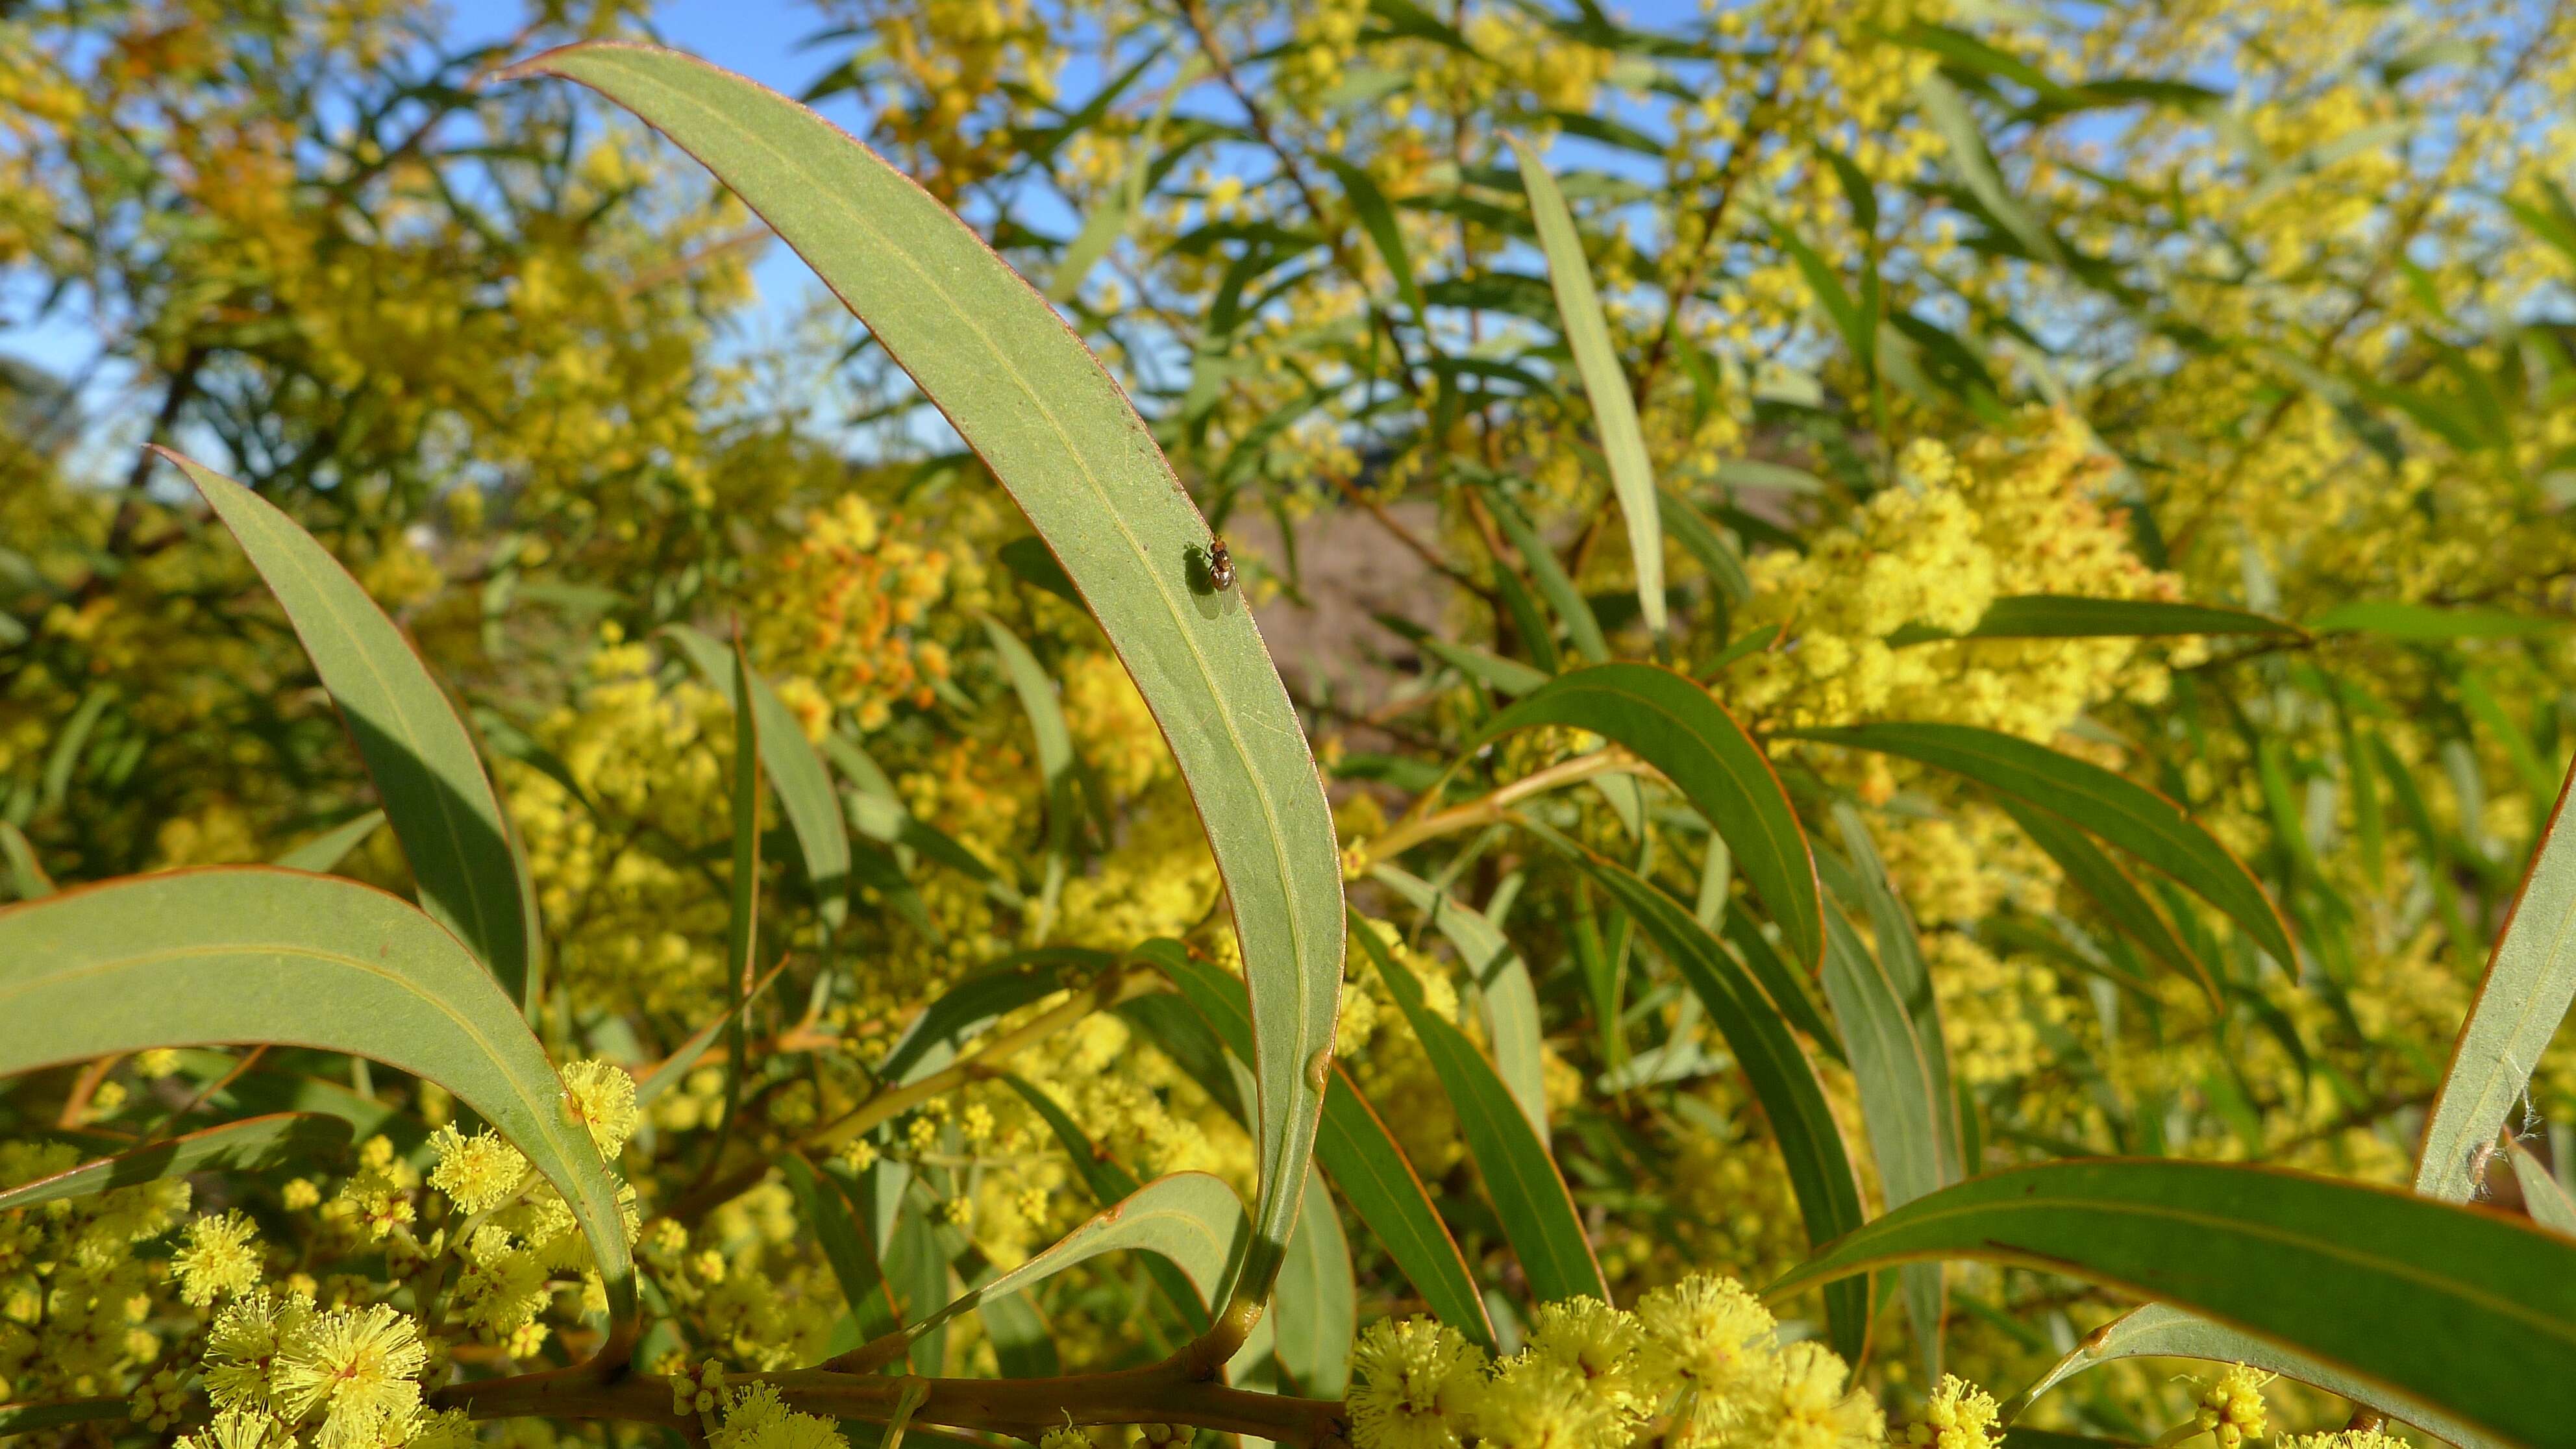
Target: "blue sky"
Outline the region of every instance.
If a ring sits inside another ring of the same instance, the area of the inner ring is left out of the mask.
[[[662,43],[687,51],[791,95],[800,95],[849,46],[846,38],[808,47],[808,42],[826,23],[817,8],[800,0],[666,0],[653,10],[653,25]],[[82,378],[85,401],[94,420],[130,414],[129,377],[95,364],[99,343],[81,308],[67,305],[36,325],[13,327],[0,320],[0,352],[29,360],[58,375]],[[810,298],[815,284],[803,263],[784,247],[771,246],[755,265],[754,276],[770,319],[782,319]],[[489,42],[515,34],[525,16],[525,0],[447,0],[447,33],[458,42]],[[1079,221],[1040,189],[1016,196],[1022,223],[1060,235],[1070,234]],[[820,111],[865,140],[870,129],[851,96],[844,95],[821,102]],[[1645,0],[1641,4],[1614,7],[1618,12],[1666,23],[1691,7],[1691,0]],[[37,298],[21,284],[0,283],[0,319],[29,315]],[[1079,91],[1084,79],[1069,76],[1066,82]]]
[[[801,45],[822,23],[812,6],[783,0],[671,0],[655,10],[655,24],[664,43],[699,55],[790,94],[801,92],[830,62],[832,49],[804,50]],[[78,307],[65,307],[33,326],[0,326],[0,351],[33,362],[59,375],[80,376],[96,356],[97,341]],[[449,0],[449,32],[460,40],[490,40],[514,33],[524,12],[523,0]],[[785,306],[803,295],[811,274],[785,249],[772,247],[760,262],[756,273],[764,297]],[[87,400],[96,410],[113,410],[124,378],[102,372],[88,377]],[[37,297],[30,290],[12,288],[0,293],[0,318],[28,316]],[[822,108],[841,124],[857,129],[855,109],[845,100]]]

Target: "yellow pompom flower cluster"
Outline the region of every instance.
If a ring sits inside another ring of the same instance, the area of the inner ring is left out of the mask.
[[[603,627],[574,700],[539,719],[528,732],[559,760],[579,795],[544,770],[505,761],[502,782],[536,882],[556,974],[576,994],[634,995],[648,1009],[703,1018],[723,1002],[726,899],[689,861],[686,853],[725,836],[733,720],[726,696],[693,680],[659,678],[652,649]]]
[[[1996,1449],[2004,1434],[1997,1402],[1991,1395],[1952,1374],[1944,1374],[1931,1394],[1920,1417],[1909,1425],[1898,1443],[1923,1449]]]
[[[381,1449],[410,1443],[436,1422],[422,1407],[422,1378],[431,1363],[416,1320],[387,1305],[319,1309],[310,1299],[260,1288],[237,1299],[217,1316],[209,1335],[202,1375],[217,1414],[241,1416],[229,1430],[234,1437],[253,1432],[283,1442],[317,1418],[316,1449]],[[266,1419],[268,1428],[254,1431],[250,1419]]]
[[[2198,1431],[2212,1437],[2220,1449],[2237,1449],[2248,1440],[2263,1438],[2268,1424],[2267,1407],[2261,1391],[2273,1376],[2240,1364],[2232,1366],[2202,1389],[2192,1422]]]
[[[558,1070],[564,1087],[560,1100],[565,1120],[585,1128],[603,1158],[612,1164],[640,1122],[635,1079],[623,1068],[605,1061],[586,1060],[567,1063]]]
[[[754,610],[750,646],[765,669],[777,669],[807,683],[820,706],[847,711],[863,732],[883,727],[895,705],[928,706],[931,681],[947,678],[950,662],[946,647],[920,630],[928,611],[965,575],[941,548],[924,546],[902,528],[884,526],[870,502],[845,493],[807,516],[805,532],[770,562]],[[821,733],[822,713],[812,710],[803,722],[810,735]]]
[[[1849,1386],[1849,1369],[1837,1355],[1813,1341],[1779,1345],[1772,1316],[1735,1280],[1700,1275],[1648,1294],[1628,1313],[1593,1298],[1544,1305],[1534,1319],[1527,1347],[1496,1364],[1454,1329],[1427,1320],[1383,1321],[1363,1332],[1353,1352],[1349,1419],[1356,1449],[1459,1449],[1469,1443],[1507,1449],[1622,1449],[1662,1412],[1673,1415],[1667,1443],[1759,1449],[1874,1449],[1885,1440],[1885,1417],[1867,1394]]]
[[[2161,669],[2138,666],[2136,642],[2125,638],[1890,642],[1910,625],[1948,635],[1970,630],[1999,596],[2067,593],[2105,599],[2171,599],[2179,582],[2140,563],[2117,516],[2099,498],[2111,466],[2072,417],[2044,412],[2025,415],[2015,432],[1980,437],[1958,455],[1928,440],[1909,445],[1900,463],[1901,482],[1878,492],[1842,526],[1823,532],[1804,554],[1764,553],[1749,564],[1757,592],[1738,631],[1785,628],[1780,648],[1749,657],[1720,683],[1720,694],[1764,720],[1783,725],[1837,724],[1867,718],[1963,722],[2044,741],[2092,702],[2122,693],[2153,699],[2164,687]]]
[[[722,1425],[707,1437],[712,1449],[848,1449],[847,1441],[831,1420],[788,1408],[775,1385],[756,1381],[730,1390]]]
[[[183,1300],[193,1306],[206,1307],[219,1297],[243,1293],[257,1282],[262,1265],[253,1222],[237,1210],[196,1219],[185,1231],[185,1244],[172,1256],[171,1270],[181,1283]]]
[[[1357,1338],[1352,1355],[1353,1386],[1347,1401],[1353,1438],[1359,1449],[1458,1449],[1472,1432],[1473,1399],[1484,1383],[1486,1356],[1453,1328],[1425,1319],[1374,1323]]]
[[[427,1179],[430,1186],[445,1194],[468,1214],[488,1211],[516,1192],[531,1168],[523,1154],[488,1129],[468,1138],[448,1124],[434,1133],[430,1145],[437,1161]]]
[[[159,1358],[161,1337],[142,1321],[154,1276],[134,1250],[178,1225],[192,1198],[185,1179],[167,1179],[0,1214],[0,1373],[19,1400],[108,1393],[123,1386],[125,1373]],[[16,1187],[76,1166],[83,1154],[69,1143],[0,1142],[0,1187]]]

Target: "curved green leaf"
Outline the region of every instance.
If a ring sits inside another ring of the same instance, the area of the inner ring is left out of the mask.
[[[2480,607],[2447,607],[2398,601],[2357,601],[2337,606],[2307,623],[2308,631],[2318,634],[2367,633],[2405,642],[2437,642],[2474,638],[2544,637],[2567,627],[2567,620],[2523,615],[2499,609]]]
[[[1364,1224],[1376,1236],[1435,1317],[1490,1351],[1496,1347],[1495,1332],[1465,1261],[1412,1164],[1346,1071],[1336,1062],[1327,1089],[1316,1144],[1316,1158]],[[1251,1026],[1242,983],[1210,963],[1191,957],[1177,941],[1148,941],[1132,954],[1161,968],[1224,1045],[1239,1056],[1252,1046]]]
[[[382,810],[370,810],[295,847],[277,858],[274,864],[281,868],[320,873],[330,872],[358,845],[386,822]]]
[[[1818,864],[1832,894],[1869,912],[1872,948],[1864,948],[1837,911],[1829,908],[1825,985],[1844,1036],[1874,1154],[1881,1165],[1881,1194],[1887,1209],[1959,1180],[1964,1173],[1958,1102],[1934,992],[1913,923],[1899,900],[1858,812],[1839,801],[1833,811],[1852,862],[1820,852]],[[1913,1264],[1900,1270],[1900,1282],[1927,1380],[1939,1378],[1945,1293],[1943,1272],[1938,1264]],[[1924,1148],[1929,1148],[1930,1177],[1917,1177]],[[1899,1135],[1907,1140],[1900,1151],[1890,1140]]]
[[[1298,1232],[1292,1236],[1278,1286],[1273,1322],[1275,1328],[1274,1353],[1299,1394],[1306,1398],[1341,1398],[1349,1383],[1349,1362],[1356,1326],[1356,1288],[1348,1244],[1330,1192],[1319,1176],[1307,1185]]]
[[[1624,908],[1682,976],[1707,1011],[1749,1083],[1782,1154],[1810,1244],[1820,1246],[1858,1228],[1865,1219],[1856,1174],[1812,1063],[1787,1029],[1785,1018],[1705,927],[1662,890],[1625,868],[1548,831],[1541,835],[1578,862]],[[1865,1282],[1829,1284],[1823,1292],[1834,1347],[1857,1363],[1868,1335],[1869,1297]]]
[[[1543,1302],[1586,1296],[1607,1299],[1608,1293],[1571,1196],[1548,1151],[1493,1068],[1457,1027],[1430,1010],[1410,969],[1383,948],[1367,921],[1354,915],[1352,933],[1379,972],[1421,1044],[1458,1119],[1462,1134],[1536,1300]]]
[[[130,1419],[133,1399],[126,1394],[56,1402],[0,1405],[0,1437],[10,1437],[71,1424],[108,1420]]]
[[[1469,746],[1470,751],[1512,730],[1553,723],[1589,730],[1628,748],[1671,780],[1725,840],[1748,883],[1770,912],[1796,960],[1811,967],[1820,959],[1823,943],[1821,895],[1807,841],[1785,790],[1759,747],[1703,687],[1674,671],[1643,663],[1619,662],[1570,671],[1501,712]]]
[[[1944,1118],[1955,1124],[1951,1100],[1936,1095],[1933,1059],[1909,1016],[1905,999],[1885,960],[1870,953],[1837,906],[1827,908],[1828,941],[1823,970],[1824,988],[1841,1033],[1885,1206],[1890,1210],[1934,1192],[1956,1177],[1949,1170],[1956,1136],[1943,1133]],[[1944,1297],[1938,1265],[1906,1267],[1901,1278],[1918,1345],[1936,1344]]]
[[[1526,963],[1497,927],[1480,913],[1452,899],[1424,881],[1391,865],[1378,865],[1371,877],[1428,916],[1456,950],[1478,987],[1496,1070],[1542,1141],[1547,1140],[1548,1128],[1544,1083],[1542,1034],[1536,994]]]
[[[1555,294],[1563,332],[1591,406],[1612,486],[1626,524],[1642,616],[1649,631],[1660,638],[1667,629],[1660,508],[1651,468],[1628,381],[1615,352],[1580,239],[1561,192],[1542,160],[1516,137],[1511,141]]]
[[[1361,1220],[1378,1239],[1434,1316],[1490,1351],[1497,1347],[1494,1329],[1467,1263],[1411,1162],[1378,1113],[1339,1064],[1329,1085],[1317,1140],[1317,1159]]]
[[[290,1161],[301,1162],[338,1155],[351,1140],[350,1123],[337,1117],[311,1113],[278,1113],[235,1121],[92,1161],[0,1192],[0,1211],[24,1208],[51,1201],[100,1193],[142,1182],[212,1170],[247,1170]]]
[[[743,708],[741,702],[756,684],[738,636],[729,657],[730,697],[735,701],[730,809],[731,859],[726,963],[729,1004],[725,1025],[731,1069],[724,1074],[725,1096],[716,1136],[720,1142],[731,1134],[749,1061],[747,1014],[759,940],[761,858],[760,765],[765,721],[759,708]]]
[[[2377,1407],[2462,1449],[2504,1449],[2504,1442],[2455,1418],[2336,1366],[2163,1304],[2153,1302],[2100,1327],[2017,1396],[2006,1411],[2008,1417],[2067,1379],[2094,1367],[2127,1358],[2187,1358],[2219,1363],[2241,1363]]]
[[[804,858],[805,872],[825,924],[838,928],[846,913],[853,858],[842,807],[821,757],[769,682],[746,670],[754,714],[759,760]],[[685,625],[670,625],[662,631],[680,647],[703,678],[739,708],[731,649],[703,632]]]
[[[1561,671],[1562,662],[1553,633],[1519,575],[1498,558],[1489,573],[1492,586],[1502,605],[1499,616],[1507,616],[1532,664],[1543,678]],[[1497,509],[1497,519],[1508,516]]]
[[[944,1066],[958,1047],[1009,1013],[1095,977],[1117,964],[1112,953],[1073,947],[1048,947],[1007,958],[957,984],[927,1005],[907,1027],[875,1070],[880,1081],[905,1084]]]
[[[1026,1289],[1073,1266],[1113,1251],[1134,1250],[1156,1253],[1178,1266],[1204,1304],[1212,1304],[1251,1243],[1250,1226],[1239,1199],[1223,1180],[1202,1172],[1179,1172],[1157,1179],[1073,1230],[1055,1244],[905,1329],[912,1338],[988,1300]]]
[[[1838,1034],[1805,982],[1746,912],[1729,911],[1718,932],[1791,1027],[1808,1034],[1817,1050],[1839,1063],[1844,1059]]]
[[[777,1158],[781,1176],[809,1224],[843,1292],[844,1300],[862,1333],[872,1338],[893,1331],[896,1326],[890,1292],[876,1254],[871,1250],[841,1190],[802,1157],[790,1151]]]
[[[1611,655],[1597,615],[1559,562],[1549,544],[1517,506],[1498,491],[1489,491],[1488,496],[1494,518],[1553,611],[1558,615],[1576,652],[1588,663],[1606,663]],[[1543,628],[1526,631],[1533,658],[1545,666],[1555,654],[1554,641]],[[1509,574],[1498,565],[1498,577]],[[1509,589],[1517,591],[1516,580]],[[1506,591],[1507,602],[1514,595]]]
[[[1933,987],[1915,927],[1858,812],[1847,803],[1837,801],[1833,813],[1851,860],[1847,863],[1830,855],[1819,856],[1820,871],[1827,871],[1829,888],[1846,902],[1864,908],[1870,917],[1874,953],[1919,1046],[1932,1104],[1935,1146],[1940,1150],[1943,1185],[1964,1176],[1953,1083],[1944,1032]]]
[[[1257,1240],[1242,1287],[1255,1298],[1265,1291],[1292,1228],[1316,1126],[1342,975],[1341,880],[1337,836],[1300,724],[1238,593],[1214,589],[1204,567],[1211,534],[1115,383],[1051,308],[939,202],[822,118],[765,88],[685,56],[646,47],[592,43],[547,53],[512,74],[553,73],[593,86],[661,130],[706,165],[803,256],[955,426],[1027,514],[1093,611],[1162,727],[1209,832],[1250,974],[1259,1094]]]
[[[1783,731],[1783,736],[1896,755],[1965,776],[1993,790],[2054,813],[2104,838],[2206,899],[2242,926],[2260,947],[2286,965],[2297,959],[2276,907],[2244,865],[2170,799],[2103,768],[2016,737],[1971,726],[1924,723],[1889,723]]]
[[[1775,222],[1770,228],[1774,241],[1790,256],[1867,377],[1876,375],[1879,318],[1854,299],[1831,264],[1792,230]]]
[[[1962,93],[1938,72],[1926,75],[1917,87],[1918,101],[1946,142],[1952,167],[1969,192],[2034,258],[2062,268],[2067,259],[2050,231],[2039,223],[2009,189]]]
[[[1894,646],[1953,638],[2055,638],[2183,636],[2190,635],[2276,635],[2302,639],[2307,632],[2291,622],[2248,611],[2187,602],[2110,599],[2046,594],[1997,597],[1976,624],[1962,635],[1952,635],[1935,629],[1902,629],[1888,641]]]
[[[2193,1309],[2352,1373],[2365,1400],[2393,1391],[2515,1443],[2559,1443],[2576,1412],[2576,1377],[2554,1367],[2576,1360],[2576,1244],[2500,1214],[2283,1170],[2214,1163],[2096,1159],[2011,1170],[1957,1185],[1888,1214],[1799,1267],[1766,1292],[1776,1297],[1849,1272],[1905,1261],[1973,1258],[2073,1276]]]
[[[23,900],[38,899],[54,893],[55,885],[35,854],[32,844],[15,824],[0,819],[0,862],[7,866],[12,892],[16,898]]]
[[[1687,499],[1667,489],[1658,495],[1663,524],[1697,560],[1724,598],[1733,605],[1749,602],[1753,589],[1739,550]]]
[[[782,958],[735,1004],[689,1036],[666,1058],[638,1082],[635,1101],[639,1108],[646,1106],[682,1081],[718,1036],[726,1034],[741,1015],[760,999],[786,968],[788,961]]]
[[[515,1001],[526,999],[534,946],[498,798],[461,720],[406,638],[323,547],[266,500],[174,451],[155,449],[187,476],[233,533],[278,599],[353,737],[408,860],[423,909],[454,933],[495,975]]]
[[[2457,1202],[2469,1200],[2476,1186],[2474,1164],[2493,1144],[2576,998],[2576,834],[2566,809],[2572,774],[2538,843],[2455,1044],[2448,1069],[2426,1121],[2414,1189],[2427,1197]]]
[[[119,692],[113,683],[101,681],[85,690],[76,708],[51,742],[43,772],[40,799],[45,810],[62,807],[90,736]]]
[[[1424,301],[1412,271],[1408,252],[1392,206],[1368,173],[1328,151],[1316,153],[1325,166],[1333,172],[1359,221],[1387,266],[1400,298],[1419,321],[1423,317]]]
[[[1525,694],[1543,684],[1549,676],[1539,669],[1477,649],[1426,635],[1411,641],[1415,647],[1456,668],[1463,674],[1508,698]]]
[[[1051,1097],[1020,1077],[1005,1074],[1005,1079],[1051,1128],[1096,1201],[1105,1208],[1135,1195],[1140,1185],[1133,1175],[1093,1140]],[[1203,1332],[1210,1321],[1203,1295],[1172,1261],[1160,1255],[1149,1255],[1143,1263],[1148,1275],[1193,1332]]]
[[[483,1117],[561,1191],[591,1243],[618,1318],[632,1305],[632,1271],[613,1180],[586,1132],[562,1110],[562,1086],[540,1047],[491,975],[439,924],[393,895],[345,879],[257,867],[213,867],[111,881],[0,911],[0,1074],[157,1047],[266,1043],[297,1045],[367,1057],[439,1084]]]
[[[2215,1008],[2223,1001],[2212,974],[2122,867],[2081,832],[2061,817],[2008,796],[1997,796],[1995,802],[2060,869],[2065,879],[2084,895],[2121,934],[2167,964],[2192,976]]]
[[[2527,1213],[2538,1224],[2564,1236],[2576,1237],[2576,1199],[2530,1149],[2517,1142],[2509,1147],[2509,1161]]]
[[[1045,796],[1046,846],[1042,889],[1033,936],[1043,941],[1051,928],[1058,897],[1067,872],[1078,809],[1076,761],[1069,728],[1054,683],[1029,647],[999,621],[988,615],[982,618],[983,627],[1030,725],[1036,761]]]

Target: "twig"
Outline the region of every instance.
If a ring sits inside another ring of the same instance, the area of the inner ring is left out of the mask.
[[[1360,844],[1370,860],[1388,860],[1429,839],[1508,820],[1514,803],[1565,784],[1607,773],[1655,774],[1652,768],[1620,748],[1606,748],[1543,768],[1477,799],[1432,814],[1409,814],[1386,832]],[[1425,794],[1425,803],[1437,796]]]
[[[1032,1441],[1060,1426],[1176,1423],[1326,1449],[1344,1442],[1348,1417],[1343,1404],[1228,1388],[1186,1350],[1173,1358],[1144,1368],[1085,1375],[1019,1379],[896,1378],[801,1369],[762,1376],[794,1407],[828,1417],[890,1422],[903,1398],[919,1393],[912,1423],[997,1431]],[[696,1425],[693,1417],[674,1413],[668,1379],[656,1374],[600,1375],[581,1367],[439,1387],[428,1396],[432,1407],[462,1409],[475,1419],[529,1416],[650,1423],[684,1431]]]
[[[1330,481],[1347,499],[1360,505],[1396,540],[1434,570],[1490,602],[1495,597],[1493,588],[1454,565],[1416,535],[1382,504],[1348,479],[1335,475]]]

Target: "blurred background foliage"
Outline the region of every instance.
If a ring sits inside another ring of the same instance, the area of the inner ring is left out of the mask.
[[[1369,872],[1371,842],[1430,789],[1465,800],[1584,747],[1570,732],[1520,736],[1438,778],[1499,699],[1593,652],[1670,656],[1757,731],[1825,842],[1836,802],[1857,806],[1922,934],[1977,1162],[2116,1152],[2260,1160],[2401,1183],[2449,1041],[2576,739],[2567,578],[2576,568],[2576,218],[2570,10],[2521,2],[2022,4],[2006,0],[1752,0],[1636,15],[1554,0],[832,0],[809,14],[811,95],[980,228],[1110,362],[1234,557],[1328,772],[1359,899],[1442,990],[1453,948]],[[671,149],[568,88],[487,79],[542,44],[653,31],[647,8],[547,3],[484,28],[404,0],[0,4],[0,512],[0,796],[15,891],[182,864],[269,859],[368,808],[364,776],[285,621],[230,539],[135,450],[147,438],[206,456],[320,536],[470,705],[532,863],[553,958],[548,1044],[647,1067],[723,1007],[731,705],[664,630],[732,631],[836,770],[858,831],[853,910],[823,909],[778,836],[765,908],[795,955],[744,1088],[754,1131],[791,1132],[836,1113],[920,1000],[1014,951],[1180,937],[1232,957],[1199,824],[1134,687],[981,468],[830,299],[752,285],[768,234]],[[1506,831],[1459,830],[1410,843],[1399,862],[1502,922],[1535,976],[1554,1144],[1617,1298],[1702,1267],[1761,1281],[1804,1252],[1762,1117],[1668,967],[1582,876]],[[1777,730],[1884,720],[1969,723],[2052,744],[2171,794],[2240,854],[2280,904],[2300,949],[2285,962],[2179,893],[2146,906],[2211,986],[2155,962],[1991,798],[1902,760],[1777,738]],[[1574,212],[1667,506],[1669,639],[1652,639],[1507,137],[1543,147]],[[983,1084],[869,1147],[937,1164],[957,1272],[1018,1261],[1089,1211],[1050,1130],[1011,1089]],[[754,1368],[807,1359],[840,1315],[837,1290],[773,1182],[645,1261],[699,1297],[693,1334]],[[1107,1013],[1020,1069],[1129,1169],[1251,1175],[1250,1141],[1194,1075]],[[1517,1283],[1418,1042],[1358,961],[1340,1040],[1489,1284]],[[1986,1382],[2020,1383],[2113,1311],[2110,1298],[2016,1271],[1957,1273],[1951,1361]],[[1532,804],[1549,822],[1722,911],[1728,882],[1670,792],[1613,775]],[[1999,600],[2031,594],[2213,603],[2307,626],[2244,636],[1968,638]],[[1107,1269],[1047,1289],[1066,1361],[1130,1362],[1182,1333]],[[649,1203],[682,1192],[728,1087],[714,1059],[654,1105],[626,1165]],[[178,1087],[131,1066],[22,1084],[0,1104],[20,1124],[128,1128]],[[161,1347],[64,1348],[22,1321],[0,1343],[13,1398],[110,1391]],[[2080,1380],[2041,1413],[2145,1436],[2191,1393],[2133,1365]],[[2541,1062],[2524,1125],[2544,1157],[2576,1126],[2576,1056]],[[1414,1305],[1360,1237],[1362,1321]],[[1053,682],[1034,716],[995,631],[1024,640]],[[425,1128],[439,1094],[361,1076],[358,1089]],[[343,868],[400,889],[402,855],[381,830]],[[32,328],[90,339],[78,368],[36,366]],[[1894,1346],[1870,1370],[1900,1401],[1924,1389]],[[1070,775],[1051,771],[1051,710],[1072,744]],[[967,1319],[946,1352],[989,1352]]]

